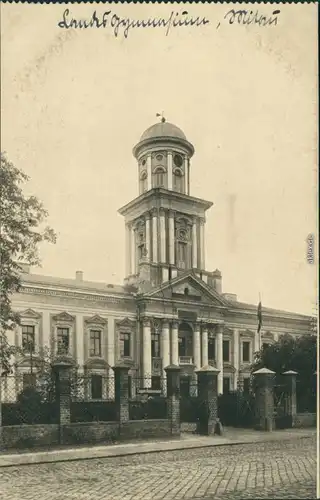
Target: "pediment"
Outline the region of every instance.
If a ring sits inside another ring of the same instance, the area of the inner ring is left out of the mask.
[[[27,309],[27,310],[19,314],[21,318],[39,319],[41,318],[41,315],[33,310],[31,309]]]
[[[254,331],[247,329],[240,331],[240,336],[243,337],[254,337],[255,334]]]
[[[75,317],[66,312],[63,312],[58,314],[54,316],[53,315],[53,319],[56,321],[67,322],[74,322],[75,318]]]
[[[267,332],[263,332],[262,335],[262,339],[266,339],[270,340],[268,339],[274,340],[274,336],[273,335],[270,331],[265,331]]]
[[[97,314],[85,320],[85,323],[90,324],[97,324],[102,325],[104,326],[107,322],[106,320]]]
[[[99,369],[107,369],[111,368],[109,364],[102,358],[89,358],[85,363],[85,368],[88,369],[94,369],[92,368]]]
[[[150,297],[173,300],[182,300],[185,302],[196,302],[219,306],[220,307],[226,307],[226,302],[217,292],[207,285],[204,281],[197,277],[190,271],[188,274],[177,277],[169,282],[165,282],[162,286],[145,293],[143,297]]]
[[[134,327],[136,322],[132,320],[131,320],[127,317],[125,318],[120,320],[116,320],[116,326],[119,328],[132,328]]]

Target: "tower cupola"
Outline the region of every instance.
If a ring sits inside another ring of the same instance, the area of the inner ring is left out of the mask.
[[[139,195],[154,188],[162,188],[185,194],[190,194],[190,183],[189,179],[190,169],[190,160],[194,153],[194,147],[187,139],[183,131],[175,125],[166,121],[163,116],[160,122],[153,125],[146,130],[142,135],[139,141],[133,149],[133,154],[138,162],[139,186]]]

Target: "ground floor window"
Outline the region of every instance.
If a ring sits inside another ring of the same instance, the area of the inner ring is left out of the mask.
[[[102,376],[100,375],[96,375],[96,374],[91,376],[91,398],[94,399],[102,399]]]
[[[230,377],[223,377],[223,392],[224,394],[230,392]]]
[[[151,388],[155,390],[160,390],[161,388],[161,377],[159,376],[152,376],[151,381]]]

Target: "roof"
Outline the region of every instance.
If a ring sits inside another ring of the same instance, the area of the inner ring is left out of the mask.
[[[289,311],[281,310],[262,306],[262,313],[276,314],[289,315],[294,318],[297,318],[306,319],[311,317],[305,314],[296,313]],[[252,310],[257,312],[257,305],[255,304],[251,304],[243,302],[236,301],[232,301],[232,302],[227,300],[227,301],[229,305],[229,309],[235,308],[244,310],[244,309],[248,310]]]
[[[165,121],[165,122],[156,123],[147,129],[141,136],[140,141],[142,141],[153,138],[160,137],[173,137],[185,140],[187,140],[185,134],[180,128],[175,125]]]
[[[115,284],[109,284],[101,282],[97,282],[64,278],[61,278],[49,276],[34,274],[22,274],[22,282],[23,286],[32,285],[63,287],[71,288],[75,290],[88,291],[94,291],[107,293],[114,294],[125,294],[130,295],[127,289],[123,286]]]

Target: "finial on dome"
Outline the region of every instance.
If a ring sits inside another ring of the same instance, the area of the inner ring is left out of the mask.
[[[164,116],[164,115],[163,111],[160,115],[160,113],[156,113],[157,118],[158,117],[161,117],[161,121],[162,123],[166,122],[166,120]]]

